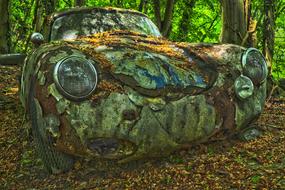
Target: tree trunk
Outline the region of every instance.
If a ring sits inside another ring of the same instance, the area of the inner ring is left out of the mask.
[[[52,13],[56,10],[57,0],[45,0],[44,7],[45,5],[45,11],[46,15],[50,15]]]
[[[85,4],[85,0],[74,0],[74,6],[84,6]]]
[[[34,31],[36,32],[40,32],[43,18],[43,4],[42,0],[36,0],[35,11],[33,25],[34,23]]]
[[[170,30],[172,21],[173,10],[174,6],[174,0],[168,0],[166,6],[165,14],[164,15],[164,19],[162,25],[161,31],[163,36],[164,36],[168,37],[169,35]]]
[[[0,54],[5,54],[10,52],[10,44],[9,27],[9,0],[1,0],[0,3],[0,39]]]
[[[161,32],[163,36],[168,37],[171,29],[172,19],[174,4],[174,0],[167,0],[166,8],[164,13],[163,22],[161,18],[160,0],[153,0],[154,13],[155,15],[157,26]]]
[[[251,13],[251,0],[244,0],[245,14],[246,21],[247,33],[245,37],[244,37],[241,45],[243,46],[252,47],[256,47],[257,43],[257,36],[256,32],[257,26],[257,21],[252,18]]]
[[[138,10],[139,10],[141,13],[144,7],[145,7],[146,1],[147,0],[140,0],[140,2]]]
[[[265,56],[265,57],[267,60],[268,67],[270,72],[271,72],[271,68],[273,59],[274,45],[274,38],[275,34],[274,30],[275,20],[274,12],[275,4],[275,0],[265,0],[264,3],[265,16],[264,20],[264,24],[263,43],[263,53]]]
[[[34,21],[34,31],[36,32],[40,32],[41,30],[42,24],[44,17],[51,14],[56,10],[57,0],[36,0],[35,8]]]
[[[153,0],[154,13],[156,21],[157,26],[159,30],[161,30],[161,26],[162,24],[161,20],[160,5],[160,1],[158,0]]]
[[[248,18],[247,17],[246,8],[245,3],[246,5],[247,1],[241,0],[221,0],[222,6],[222,21],[223,25],[222,27],[221,42],[224,43],[231,43],[241,45],[246,37],[247,33],[248,24],[247,23]]]

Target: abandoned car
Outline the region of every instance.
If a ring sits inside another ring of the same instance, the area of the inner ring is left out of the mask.
[[[26,58],[22,72],[21,87],[21,100],[31,119],[33,132],[38,152],[48,170],[55,173],[71,169],[76,157],[85,157],[93,159],[112,159],[122,163],[146,157],[158,157],[167,155],[175,150],[212,139],[231,136],[245,130],[259,116],[263,109],[266,96],[266,87],[267,67],[264,57],[257,49],[228,44],[200,44],[176,43],[163,38],[155,25],[146,15],[135,11],[112,8],[75,8],[67,11],[59,12],[53,14],[45,20],[42,34],[36,33],[32,35],[31,40],[35,45],[33,52]]]

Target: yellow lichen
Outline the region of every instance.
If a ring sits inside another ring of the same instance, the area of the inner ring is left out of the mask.
[[[114,81],[101,80],[97,87],[96,93],[91,97],[91,99],[94,103],[95,102],[100,99],[109,96],[112,92],[116,92],[123,93],[124,91],[123,87]]]

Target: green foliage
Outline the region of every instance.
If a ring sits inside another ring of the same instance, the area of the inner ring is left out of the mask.
[[[178,155],[171,155],[169,158],[170,163],[176,164],[180,164],[185,162],[185,160],[183,159],[184,158]]]
[[[161,179],[160,183],[164,184],[165,185],[169,185],[173,183],[173,180],[171,176],[170,175],[166,175],[165,177]]]
[[[259,183],[260,179],[261,181],[261,176],[257,175],[253,176],[251,178],[252,183],[256,184]]]
[[[178,1],[175,8],[173,21],[172,28],[172,32],[169,39],[176,41],[199,42],[210,42],[214,43],[219,41],[219,36],[221,28],[221,14],[219,2],[216,0],[207,2],[209,1],[196,0],[193,8],[190,7],[189,9],[185,8],[187,5],[186,1]],[[184,15],[188,15],[185,17]]]
[[[34,153],[30,150],[26,151],[25,151],[22,156],[21,160],[21,164],[23,165],[30,166],[32,164],[33,160],[32,156],[33,154]]]
[[[276,20],[275,37],[274,57],[273,68],[273,75],[275,79],[285,78],[285,21],[284,23],[285,17],[285,0],[282,0],[283,4],[283,6],[279,7],[277,6],[276,10],[277,16]],[[283,8],[283,12],[282,10]]]
[[[11,35],[12,45],[11,49],[15,52],[24,52],[27,50],[28,46],[28,39],[31,34],[33,30],[33,22],[34,18],[33,17],[33,13],[35,8],[33,0],[25,0],[23,1],[10,1],[10,24],[11,22],[10,31]]]

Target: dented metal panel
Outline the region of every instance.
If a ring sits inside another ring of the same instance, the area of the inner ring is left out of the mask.
[[[266,96],[266,83],[264,83],[259,87],[254,87],[256,88],[253,95],[245,100],[241,101],[239,99],[236,103],[235,108],[236,106],[235,119],[237,128],[241,129],[246,127],[252,120],[253,119],[260,115],[263,110],[265,102]]]
[[[37,119],[41,124],[41,135],[49,135],[55,139],[55,146],[62,151],[77,155],[113,159],[118,159],[123,162],[149,156],[162,156],[184,146],[209,139],[220,133],[230,135],[228,131],[234,132],[245,127],[260,114],[264,105],[266,84],[255,85],[252,95],[242,100],[237,97],[234,87],[235,80],[243,74],[243,70],[240,59],[245,49],[234,45],[203,45],[171,42],[165,39],[142,35],[134,32],[114,31],[77,39],[73,41],[59,42],[49,45],[42,45],[28,60],[23,71],[21,95],[25,104],[29,92],[31,79],[35,80],[35,100],[38,113]],[[54,66],[63,59],[72,55],[79,55],[92,60],[98,72],[98,84],[92,97],[79,101],[70,100],[58,91],[52,76]]]
[[[56,115],[52,114],[45,116],[43,114],[42,108],[39,101],[35,98],[34,99],[35,105],[37,116],[36,115],[37,121],[37,125],[40,136],[46,141],[49,141],[49,137],[58,138],[60,137],[60,130],[59,132],[60,121],[58,117]]]

